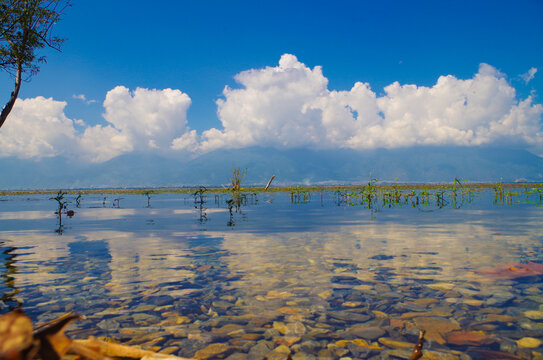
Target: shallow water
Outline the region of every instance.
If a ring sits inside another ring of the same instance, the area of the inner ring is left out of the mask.
[[[543,277],[537,264],[521,265],[530,262],[543,263],[543,209],[534,194],[521,194],[506,202],[495,202],[493,191],[477,193],[470,202],[459,197],[454,204],[449,194],[442,209],[433,201],[413,207],[410,202],[379,204],[371,209],[356,199],[347,200],[335,193],[290,194],[284,193],[246,195],[239,209],[228,210],[229,194],[208,194],[204,205],[185,194],[155,194],[149,202],[141,195],[87,195],[77,208],[72,196],[66,196],[76,213],[73,218],[64,217],[60,232],[54,202],[46,195],[0,197],[0,287],[2,314],[20,304],[37,324],[73,310],[88,318],[75,324],[68,333],[74,337],[103,336],[187,357],[244,359],[286,358],[289,351],[292,358],[408,358],[420,328],[427,330],[425,348],[433,358],[504,358],[508,355],[527,359],[538,358],[543,351]]]

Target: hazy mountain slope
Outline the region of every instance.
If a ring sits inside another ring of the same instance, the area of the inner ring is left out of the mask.
[[[499,148],[450,147],[422,147],[403,149],[362,151],[344,150],[313,150],[303,149],[281,150],[254,147],[242,149],[215,151],[191,160],[170,158],[153,155],[124,155],[100,164],[86,164],[62,158],[43,159],[39,162],[12,158],[0,158],[0,189],[21,189],[111,187],[150,187],[204,185],[227,185],[234,167],[247,168],[247,174],[243,184],[265,184],[272,174],[277,175],[274,184],[347,184],[366,182],[370,174],[383,181],[414,182],[450,182],[456,177],[479,182],[513,181],[523,178],[533,181],[543,181],[543,159],[524,150]]]

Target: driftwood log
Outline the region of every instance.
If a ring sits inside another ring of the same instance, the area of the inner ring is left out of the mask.
[[[268,189],[275,177],[275,175],[272,175],[270,179],[265,187],[265,191],[269,190]]]
[[[144,350],[136,347],[106,342],[93,338],[82,340],[72,340],[64,334],[65,328],[73,321],[81,318],[78,314],[68,313],[54,320],[33,328],[31,320],[26,316],[22,310],[16,310],[0,317],[0,360],[30,360],[34,359],[51,360],[58,360],[67,355],[77,355],[90,360],[106,360],[120,358],[126,358],[150,360],[189,360],[184,358]]]

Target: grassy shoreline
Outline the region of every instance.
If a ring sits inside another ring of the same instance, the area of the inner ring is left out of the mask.
[[[22,190],[0,190],[0,196],[55,194],[61,190],[65,193],[70,194],[133,194],[137,195],[169,193],[192,194],[201,188],[197,187],[182,187],[178,188],[172,187],[170,188],[113,188],[109,189],[105,188],[85,189],[66,189]],[[319,186],[275,186],[265,190],[264,186],[258,187],[255,186],[243,187],[239,190],[242,192],[257,193],[272,192],[313,192],[348,191],[358,191],[364,189],[367,185],[341,185]],[[382,190],[395,189],[400,190],[437,189],[448,189],[454,186],[454,183],[444,183],[440,184],[374,184],[376,190]],[[462,183],[462,188],[476,190],[491,189],[498,183]],[[501,183],[502,188],[526,188],[543,187],[543,183]],[[207,187],[207,191],[211,193],[227,193],[232,192],[231,188],[223,187]]]

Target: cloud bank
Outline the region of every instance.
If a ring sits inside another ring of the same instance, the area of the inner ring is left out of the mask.
[[[178,134],[191,133],[187,125],[187,111],[191,103],[190,97],[179,90],[166,89],[162,90],[153,90],[138,88],[133,92],[122,86],[118,86],[108,92],[103,105],[105,109],[104,118],[109,124],[105,126],[99,125],[85,129],[80,142],[82,155],[95,162],[105,161],[124,153],[135,151],[168,151],[171,144]]]
[[[59,155],[94,162],[103,162],[125,153],[140,151],[170,151],[171,144],[178,134],[196,134],[188,128],[186,113],[191,103],[189,96],[179,90],[166,89],[162,90],[153,90],[138,88],[132,92],[124,86],[118,86],[108,92],[103,104],[105,124],[85,127],[82,133],[76,131],[74,124],[85,125],[79,120],[72,120],[66,117],[64,110],[67,102],[39,97],[17,101],[8,119],[0,130],[0,156],[16,156],[22,158],[33,158],[50,157]],[[194,145],[187,141],[186,146]]]
[[[467,146],[482,145],[505,141],[511,143],[533,145],[542,142],[543,136],[540,122],[543,109],[541,105],[532,103],[531,97],[521,101],[517,101],[515,89],[509,85],[504,75],[490,65],[481,64],[478,72],[472,79],[462,80],[450,75],[440,77],[433,87],[402,85],[396,82],[384,88],[385,96],[378,97],[368,83],[356,82],[350,91],[336,91],[327,89],[328,81],[319,66],[312,69],[299,62],[295,56],[286,54],[281,57],[279,66],[242,72],[235,77],[243,88],[237,89],[225,88],[223,92],[224,98],[217,101],[219,118],[223,126],[223,130],[213,129],[203,132],[201,148],[205,151],[226,147],[242,147],[259,145],[281,147],[344,148],[358,149],[393,148],[420,145],[458,145]]]
[[[12,113],[0,131],[0,156],[15,156],[23,158],[36,158],[62,155],[94,162],[102,162],[125,153],[136,152],[202,153],[220,149],[254,146],[267,146],[281,149],[303,147],[318,149],[348,148],[355,149],[395,148],[422,145],[450,145],[471,146],[501,144],[511,144],[543,150],[542,105],[533,103],[532,97],[518,100],[515,90],[508,82],[505,76],[490,65],[482,64],[472,79],[459,79],[451,75],[441,76],[433,87],[394,83],[384,88],[384,96],[377,96],[368,83],[358,82],[349,90],[341,91],[331,90],[320,66],[309,68],[293,55],[284,54],[276,66],[244,71],[235,76],[240,88],[225,88],[221,99],[217,100],[217,115],[222,124],[222,129],[213,128],[198,134],[188,126],[187,111],[191,103],[190,97],[179,90],[154,90],[138,88],[132,92],[121,85],[109,91],[104,102],[104,124],[84,127],[82,131],[75,130],[74,123],[84,126],[82,121],[68,119],[63,110],[68,103],[40,97],[17,101]],[[526,74],[533,78],[535,70]]]

